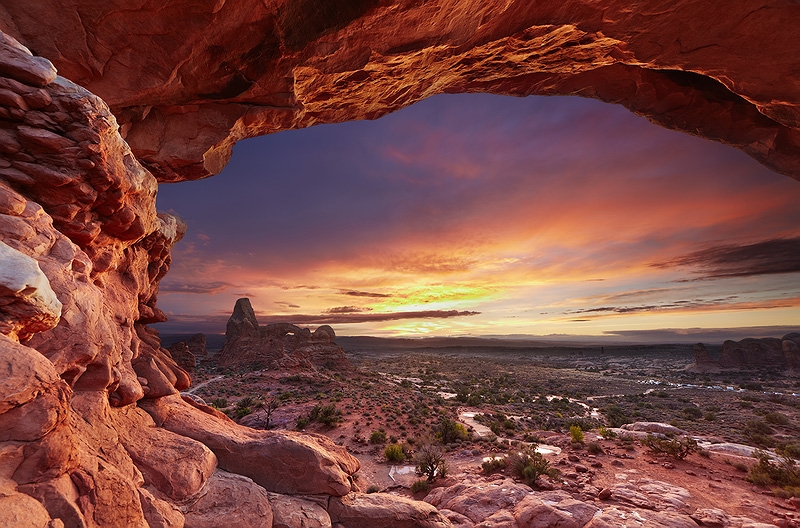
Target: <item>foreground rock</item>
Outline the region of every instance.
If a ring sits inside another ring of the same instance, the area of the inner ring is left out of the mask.
[[[269,491],[292,494],[323,494],[339,496],[348,494],[353,489],[352,475],[358,471],[360,463],[343,448],[334,444],[330,439],[321,435],[294,432],[259,431],[238,425],[230,420],[205,412],[198,406],[188,403],[179,396],[174,395],[142,404],[160,427],[203,443],[216,454],[221,468],[250,478]]]
[[[226,342],[218,357],[218,365],[222,367],[236,367],[252,369],[272,369],[291,370],[305,368],[322,368],[340,370],[351,369],[343,349],[334,342],[335,334],[330,326],[322,326],[312,333],[309,329],[289,324],[275,324],[259,326],[249,299],[243,298],[237,301],[233,312],[227,324]]]
[[[452,525],[449,520],[429,504],[397,496],[380,493],[355,494],[340,498],[332,498],[328,509],[333,522],[337,522],[348,528],[450,528]]]

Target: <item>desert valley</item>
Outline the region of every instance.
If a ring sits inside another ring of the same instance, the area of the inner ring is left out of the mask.
[[[800,11],[794,2],[676,0],[672,2],[399,0],[190,0],[148,1],[0,0],[0,525],[15,528],[472,528],[797,528],[800,524],[800,211],[797,207],[800,172]]]

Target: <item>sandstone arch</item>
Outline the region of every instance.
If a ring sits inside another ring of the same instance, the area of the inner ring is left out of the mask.
[[[54,63],[61,74],[99,95],[110,105],[133,152],[162,181],[197,179],[219,172],[230,157],[231,147],[238,139],[316,124],[377,117],[439,92],[488,92],[521,96],[575,94],[620,104],[660,125],[730,144],[778,172],[800,179],[800,55],[793,28],[800,26],[800,4],[742,0],[721,3],[689,0],[647,2],[570,0],[415,1],[365,0],[332,3],[322,0],[265,1],[179,0],[167,6],[146,3],[132,12],[122,0],[87,5],[79,0],[45,0],[33,3],[2,1],[0,27]]]

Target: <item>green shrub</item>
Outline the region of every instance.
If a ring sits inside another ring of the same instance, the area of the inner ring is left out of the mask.
[[[508,464],[512,471],[512,473],[532,488],[536,487],[536,482],[540,476],[549,476],[553,478],[557,477],[559,471],[549,465],[549,461],[546,460],[542,454],[536,451],[536,445],[527,446],[522,450],[511,454],[508,458]]]
[[[403,462],[406,458],[405,454],[401,445],[396,443],[390,445],[385,448],[384,453],[385,458],[390,462],[399,463]]]
[[[793,459],[783,456],[774,461],[770,455],[763,451],[757,450],[753,456],[759,459],[758,463],[752,466],[746,479],[756,485],[765,487],[770,486],[782,489],[786,493],[793,494],[797,491],[800,491],[800,470]]]
[[[703,412],[699,408],[695,407],[685,407],[682,411],[685,418],[689,420],[696,420],[703,416]]]
[[[297,430],[301,430],[305,428],[308,424],[310,420],[309,419],[309,418],[305,416],[302,416],[297,418],[296,424],[296,428]]]
[[[600,410],[606,417],[611,427],[617,428],[624,424],[632,422],[623,409],[616,404],[612,404],[603,409]]]
[[[435,436],[444,444],[454,443],[457,440],[468,440],[470,437],[469,433],[463,425],[453,420],[447,418],[443,418],[435,430]]]
[[[332,427],[342,421],[342,412],[336,408],[336,404],[332,403],[327,405],[317,404],[309,414],[309,419],[323,424],[327,426]]]
[[[216,408],[218,409],[222,409],[228,407],[228,403],[226,398],[219,397],[212,400],[211,401],[211,405]]]
[[[413,482],[410,487],[412,493],[424,492],[428,492],[430,489],[430,484],[428,480],[420,479]]]
[[[612,439],[616,437],[617,435],[616,433],[610,430],[604,426],[600,426],[599,428],[598,426],[598,434],[604,438],[605,439]]]
[[[653,453],[661,454],[665,454],[678,460],[682,460],[691,453],[696,452],[698,448],[697,443],[693,438],[686,436],[669,439],[664,439],[658,438],[652,435],[648,435],[642,442],[643,446]]]
[[[569,429],[570,434],[572,442],[582,444],[584,443],[584,435],[583,431],[579,425],[571,425]]]
[[[717,419],[717,417],[715,413],[710,411],[705,413],[704,418],[707,421],[716,421]]]
[[[385,444],[387,440],[387,435],[383,428],[372,432],[369,440],[371,444]]]
[[[781,444],[776,447],[776,452],[781,455],[795,459],[800,459],[800,443],[793,443],[789,444]]]
[[[376,485],[372,485],[367,488],[366,493],[369,494],[379,492],[381,491],[381,487]]]
[[[482,470],[484,474],[490,474],[496,472],[501,471],[507,467],[508,463],[507,459],[504,457],[492,457],[488,459],[483,461],[481,465]]]

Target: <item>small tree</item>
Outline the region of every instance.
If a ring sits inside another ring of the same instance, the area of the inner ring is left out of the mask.
[[[276,397],[270,397],[261,403],[260,408],[264,414],[264,418],[262,419],[263,429],[269,429],[271,421],[271,417],[273,413],[281,404],[280,400]]]
[[[432,443],[425,443],[419,447],[414,457],[416,474],[421,477],[425,476],[428,482],[432,482],[438,477],[445,477],[448,469],[442,448]]]

